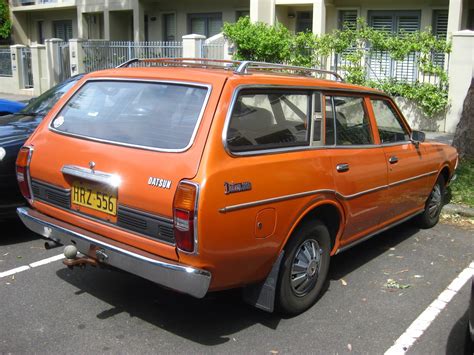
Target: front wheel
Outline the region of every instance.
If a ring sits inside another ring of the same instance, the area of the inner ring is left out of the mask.
[[[326,279],[329,268],[331,241],[328,229],[322,222],[315,220],[306,223],[294,233],[285,248],[285,254],[280,271],[277,289],[277,307],[283,313],[290,315],[296,315],[306,310],[315,303],[320,293]]]
[[[445,183],[444,179],[442,175],[440,175],[437,180],[425,204],[425,209],[423,213],[419,215],[418,220],[418,224],[420,228],[426,229],[431,228],[438,223],[443,203],[445,192]]]

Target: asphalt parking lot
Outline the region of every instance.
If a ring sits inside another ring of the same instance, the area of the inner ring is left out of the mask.
[[[1,222],[0,255],[0,353],[272,353],[385,353],[410,325],[474,259],[473,231],[441,223],[431,230],[418,230],[409,222],[388,231],[332,259],[329,282],[319,302],[308,311],[294,318],[284,318],[255,309],[243,303],[238,290],[212,294],[201,300],[164,290],[150,282],[122,272],[93,268],[69,270],[58,260],[47,259],[62,253],[62,249],[44,250],[42,240],[24,228],[19,221]],[[462,354],[465,337],[470,286],[467,282],[407,352],[415,354]],[[33,263],[46,259],[45,263]],[[388,284],[400,288],[388,288]]]

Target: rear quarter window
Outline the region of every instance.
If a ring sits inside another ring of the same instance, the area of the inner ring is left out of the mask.
[[[300,146],[305,146],[309,145],[308,115],[311,101],[311,97],[307,92],[259,91],[249,91],[241,90],[234,104],[227,132],[227,145],[232,152],[239,152]]]
[[[168,150],[182,150],[189,146],[197,128],[207,97],[209,88],[205,87],[158,82],[108,81],[89,81],[84,84],[66,104],[52,122],[51,127],[59,132],[97,140],[120,144]]]

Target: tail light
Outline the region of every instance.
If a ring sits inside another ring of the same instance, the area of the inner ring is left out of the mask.
[[[195,251],[195,218],[197,215],[197,203],[199,186],[196,184],[188,182],[181,182],[178,186],[175,194],[173,206],[174,222],[174,233],[177,246],[180,250],[191,253]]]
[[[33,147],[25,146],[21,148],[16,161],[16,173],[17,179],[21,193],[27,200],[31,200],[32,196],[30,182],[29,167],[33,151]]]

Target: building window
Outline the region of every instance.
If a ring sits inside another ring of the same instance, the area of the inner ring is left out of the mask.
[[[393,33],[408,32],[415,32],[420,29],[420,25],[421,11],[369,11],[369,25],[375,29],[379,30]]]
[[[198,34],[203,35],[207,37],[211,37],[221,32],[222,28],[222,13],[212,13],[202,14],[188,14],[188,32],[192,34]]]
[[[53,21],[54,35],[55,38],[60,38],[64,40],[64,41],[68,41],[73,37],[72,22],[71,20],[63,20],[61,21]]]
[[[250,11],[248,10],[238,10],[240,11],[236,11],[236,21],[237,21],[241,18],[245,17],[250,16]]]
[[[310,11],[298,11],[296,14],[296,32],[312,32],[313,13]]]
[[[339,12],[338,23],[338,27],[341,31],[342,30],[346,28],[352,29],[356,29],[357,23],[357,10],[342,10],[340,11]]]
[[[418,73],[416,63],[416,53],[409,54],[403,61],[394,61],[387,52],[381,51],[373,51],[368,60],[369,73],[368,74],[369,78],[375,80],[380,80],[388,78],[392,78],[400,81],[413,82],[417,80]],[[369,11],[369,25],[377,30],[393,33],[409,33],[419,31],[420,25],[421,11]]]
[[[173,13],[169,13],[167,14],[163,14],[163,40],[166,41],[175,41],[176,39],[176,25],[175,14]]]
[[[445,39],[447,38],[448,16],[448,10],[434,10],[433,13],[433,18],[432,31],[434,35],[441,39]]]

